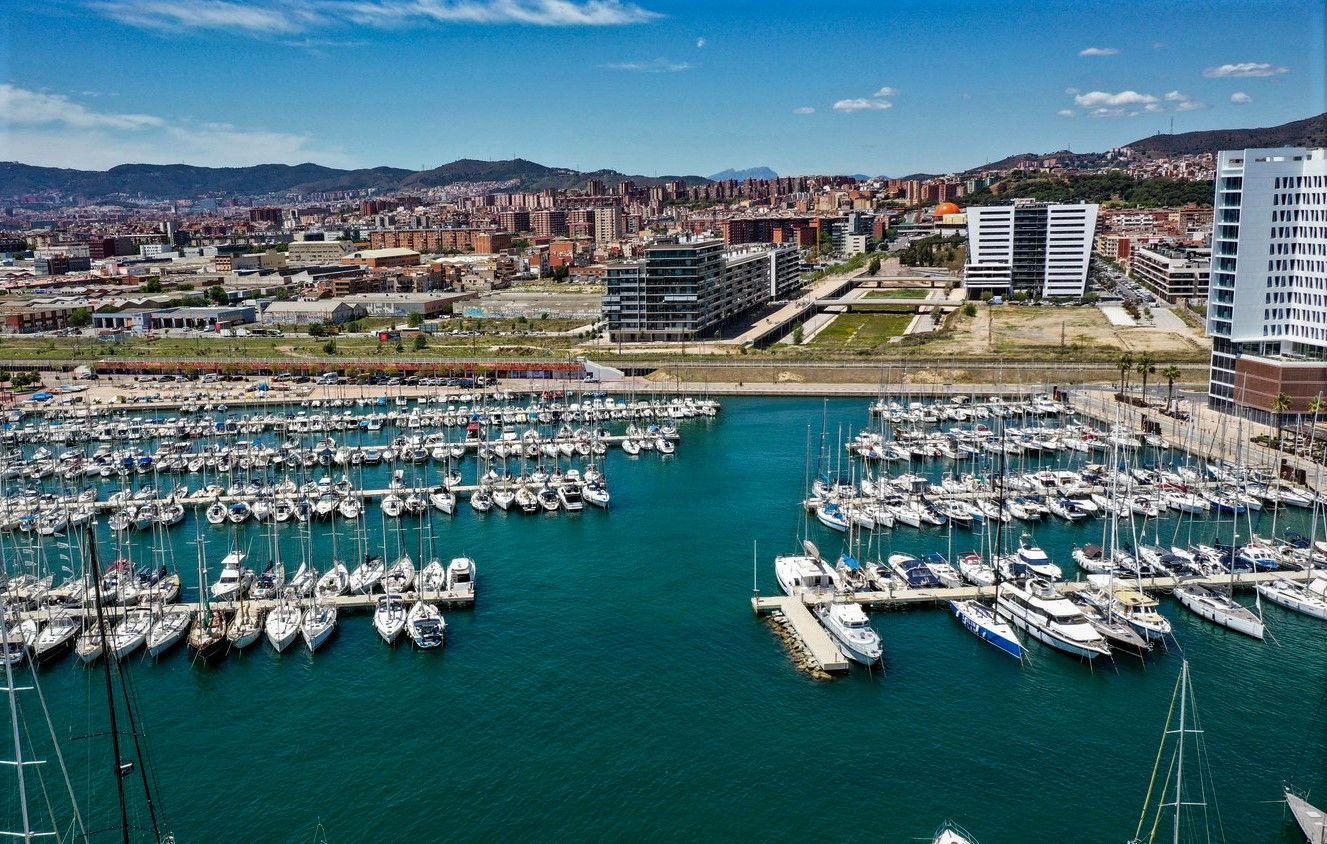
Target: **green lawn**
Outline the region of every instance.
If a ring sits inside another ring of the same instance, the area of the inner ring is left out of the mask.
[[[932,292],[930,288],[905,288],[893,289],[873,290],[867,292],[865,298],[870,299],[909,298],[924,298]]]
[[[812,348],[823,350],[853,350],[872,349],[883,346],[893,337],[901,335],[913,318],[912,314],[854,313],[839,315],[807,345]]]

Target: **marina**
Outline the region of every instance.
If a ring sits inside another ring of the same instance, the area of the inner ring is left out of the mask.
[[[1327,677],[1322,621],[1262,600],[1266,642],[1225,629],[1179,607],[1167,578],[1142,581],[1173,626],[1170,645],[1147,656],[1096,660],[1091,670],[1020,631],[1021,661],[980,640],[943,611],[951,600],[990,603],[991,587],[899,587],[805,601],[777,593],[769,562],[811,540],[830,565],[855,542],[861,563],[940,552],[955,564],[983,543],[984,528],[898,525],[850,534],[825,526],[806,507],[823,426],[835,461],[870,418],[863,399],[809,399],[725,398],[720,414],[677,421],[677,455],[628,454],[616,443],[603,456],[560,457],[562,471],[597,464],[612,492],[612,507],[529,515],[498,508],[384,517],[376,495],[358,517],[208,524],[205,508],[190,504],[177,524],[114,532],[105,506],[96,515],[102,571],[120,555],[146,568],[158,554],[181,578],[180,608],[200,611],[197,538],[205,539],[206,587],[219,582],[221,558],[237,549],[260,575],[274,542],[289,574],[303,561],[344,559],[351,574],[367,551],[389,566],[404,552],[418,562],[467,556],[477,561],[480,600],[439,603],[447,628],[442,649],[387,644],[376,623],[376,598],[347,595],[323,602],[339,611],[339,632],[314,652],[298,641],[279,652],[265,641],[209,661],[193,659],[186,641],[152,659],[142,646],[123,660],[154,747],[153,774],[179,840],[220,837],[252,840],[250,817],[262,812],[266,840],[307,842],[320,821],[333,839],[362,840],[389,826],[397,837],[435,835],[434,785],[406,773],[441,756],[454,783],[447,818],[475,837],[538,837],[547,829],[527,803],[560,804],[569,835],[612,839],[624,832],[591,795],[608,782],[634,802],[632,826],[724,838],[808,838],[823,833],[822,821],[761,793],[762,774],[744,760],[757,754],[801,787],[888,794],[902,782],[930,782],[940,759],[966,788],[929,790],[892,808],[885,838],[928,838],[941,818],[952,817],[984,844],[1024,841],[1028,823],[1057,840],[1075,840],[1085,825],[1122,841],[1131,832],[1182,653],[1193,663],[1193,682],[1211,739],[1245,764],[1213,767],[1230,840],[1264,840],[1281,822],[1279,782],[1287,777],[1318,794],[1327,739],[1314,710],[1292,735],[1280,728],[1283,713],[1301,710]],[[69,656],[15,672],[16,686],[41,684],[70,769],[111,789],[97,741],[77,738],[98,729],[99,667]],[[263,469],[264,480],[350,479],[355,490],[387,491],[400,468],[404,495],[441,486],[448,462]],[[1072,550],[1101,542],[1107,516],[1001,523],[1015,545],[1025,529],[1065,573],[1062,590],[1087,590]],[[877,667],[856,664],[814,613],[845,598],[866,611],[883,648]],[[249,473],[232,470],[229,476],[148,473],[67,483],[73,493],[94,485],[100,502],[122,489],[245,485]],[[81,531],[45,535],[19,528],[0,534],[7,565],[37,560],[58,576]],[[1029,757],[1091,759],[1115,772],[1109,780],[1071,764],[1013,809],[1002,782],[1039,773]],[[1289,505],[1241,514],[1240,537],[1312,533],[1308,509]],[[1172,512],[1147,522],[1145,545],[1182,540],[1210,541],[1215,516]],[[790,661],[752,605],[752,540],[762,609],[815,640]],[[304,779],[269,775],[298,762],[360,783],[355,800],[331,799]],[[875,464],[873,478],[919,475],[940,488],[956,465],[943,457]],[[331,435],[338,446],[384,443],[409,432],[333,433],[303,434],[302,450]],[[1273,572],[1236,571],[1234,595],[1247,606]],[[802,773],[807,743],[855,765]],[[470,488],[484,471],[476,449],[452,464]],[[993,478],[1003,457],[985,452],[958,471]],[[1074,472],[1092,454],[1023,459]],[[403,724],[416,721],[443,742],[402,742]],[[221,790],[198,790],[199,759]],[[54,758],[33,723],[38,758]],[[264,765],[251,753],[229,753],[227,747],[263,748]],[[881,837],[865,830],[844,833],[848,841]],[[633,419],[601,424],[619,436]],[[122,607],[107,606],[107,624],[121,621]],[[51,490],[67,484],[52,475],[41,480]],[[238,432],[215,441],[266,438]],[[281,605],[245,599],[270,613]],[[1227,545],[1232,517],[1219,520]]]

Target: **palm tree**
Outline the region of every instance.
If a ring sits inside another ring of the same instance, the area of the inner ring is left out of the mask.
[[[1118,367],[1120,371],[1120,392],[1123,396],[1127,385],[1127,375],[1134,363],[1133,355],[1129,352],[1125,352],[1120,357],[1118,363]]]
[[[1324,400],[1323,395],[1320,393],[1308,403],[1307,410],[1312,414],[1313,422],[1313,426],[1311,430],[1309,452],[1309,459],[1314,462],[1317,459],[1313,453],[1314,449],[1313,441],[1315,437],[1320,415],[1324,410],[1327,410],[1327,400]]]
[[[1145,351],[1140,354],[1137,364],[1137,370],[1141,377],[1142,398],[1145,406],[1146,404],[1146,392],[1148,376],[1156,372],[1155,357],[1149,352]]]
[[[1292,401],[1289,395],[1284,392],[1280,392],[1272,401],[1272,411],[1276,413],[1277,447],[1280,451],[1283,429],[1283,414],[1290,408]]]
[[[1174,384],[1177,379],[1181,377],[1182,371],[1175,365],[1173,364],[1166,367],[1161,374],[1167,379],[1168,385],[1168,393],[1167,410],[1173,410],[1174,390]]]

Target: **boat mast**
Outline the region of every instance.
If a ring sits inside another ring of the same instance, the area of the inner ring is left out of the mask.
[[[9,658],[10,636],[8,623],[5,617],[5,602],[0,600],[0,629],[4,637],[3,646],[4,650],[3,659],[5,668],[6,690],[9,699],[12,734],[14,746],[14,761],[18,782],[18,793],[22,822],[22,837],[24,841],[31,842],[34,835],[30,823],[27,804],[24,768],[26,764],[22,756],[16,696],[11,663]]]
[[[108,708],[110,733],[115,764],[114,772],[120,818],[122,844],[130,844],[128,814],[123,779],[127,773],[126,764],[122,761],[112,677],[111,662],[117,660],[112,648],[106,624],[101,593],[101,581],[95,534],[95,520],[90,520],[86,530],[88,542],[88,555],[93,574],[94,598],[98,632],[102,642],[104,677]]]

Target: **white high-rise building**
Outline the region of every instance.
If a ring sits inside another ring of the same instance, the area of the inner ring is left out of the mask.
[[[1273,421],[1275,397],[1283,393],[1292,400],[1287,414],[1303,413],[1314,396],[1327,393],[1327,149],[1281,148],[1220,152],[1217,161],[1208,321],[1213,347],[1209,393],[1211,406],[1228,410],[1243,410],[1259,421]]]
[[[1018,201],[1008,205],[971,206],[967,209],[968,255],[965,267],[965,283],[970,296],[986,291],[1005,294],[1023,291],[1047,297],[1078,297],[1084,295],[1098,212],[1097,204],[1063,204]]]

